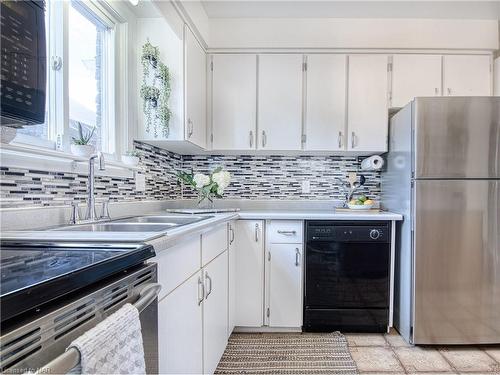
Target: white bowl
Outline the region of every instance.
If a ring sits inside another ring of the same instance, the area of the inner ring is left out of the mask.
[[[88,158],[95,153],[95,149],[93,145],[83,145],[71,144],[70,148],[72,154],[77,156],[82,157]]]
[[[139,157],[135,156],[126,155],[122,155],[121,158],[122,162],[127,165],[129,166],[133,166],[134,167],[138,165],[140,160]]]
[[[360,205],[355,205],[348,203],[348,205],[349,209],[356,210],[367,210],[371,209],[374,205],[375,204],[364,205],[366,204]]]

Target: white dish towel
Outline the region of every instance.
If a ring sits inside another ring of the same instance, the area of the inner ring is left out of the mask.
[[[124,306],[81,336],[72,342],[68,349],[73,347],[80,352],[80,368],[75,368],[71,373],[79,372],[82,374],[145,374],[145,361],[141,328],[139,317],[139,312],[135,307],[130,304],[125,304]]]

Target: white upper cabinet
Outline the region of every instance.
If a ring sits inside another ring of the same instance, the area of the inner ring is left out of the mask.
[[[392,69],[392,90],[391,107],[403,107],[416,97],[425,96],[441,96],[442,91],[441,86],[441,61],[442,57],[439,55],[402,54],[393,56]]]
[[[388,57],[384,55],[351,55],[349,58],[348,81],[348,138],[347,150],[352,151],[375,152],[387,152],[388,118]]]
[[[343,55],[318,55],[307,55],[306,104],[305,129],[306,137],[304,148],[308,150],[317,150],[336,151],[345,149],[346,94],[346,77],[347,57]]]
[[[257,60],[256,55],[237,54],[233,55],[212,55],[212,132],[213,138],[212,149],[217,150],[252,150],[256,148],[256,108]]]
[[[491,56],[485,55],[445,55],[443,58],[443,95],[448,96],[488,96],[492,94],[491,61]]]
[[[186,25],[184,29],[185,79],[185,139],[200,147],[206,148],[206,88],[207,72],[206,55],[204,50],[195,37],[189,28]]]
[[[259,55],[258,82],[258,149],[267,150],[301,150],[303,93],[302,89],[303,73],[303,55],[287,55]]]

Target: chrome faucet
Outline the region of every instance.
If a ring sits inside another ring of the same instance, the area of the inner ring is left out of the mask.
[[[95,221],[97,218],[95,203],[95,168],[94,163],[96,158],[99,163],[99,170],[105,170],[105,162],[103,152],[99,152],[89,157],[89,167],[87,189],[88,189],[87,208],[85,220]]]

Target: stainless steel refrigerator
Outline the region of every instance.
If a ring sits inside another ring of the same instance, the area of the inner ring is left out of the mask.
[[[465,344],[500,343],[500,97],[440,97],[436,98],[417,98],[394,115],[390,122],[389,151],[387,155],[387,169],[382,174],[382,204],[384,208],[404,215],[404,221],[400,224],[397,241],[394,320],[395,326],[406,340],[415,344]]]

